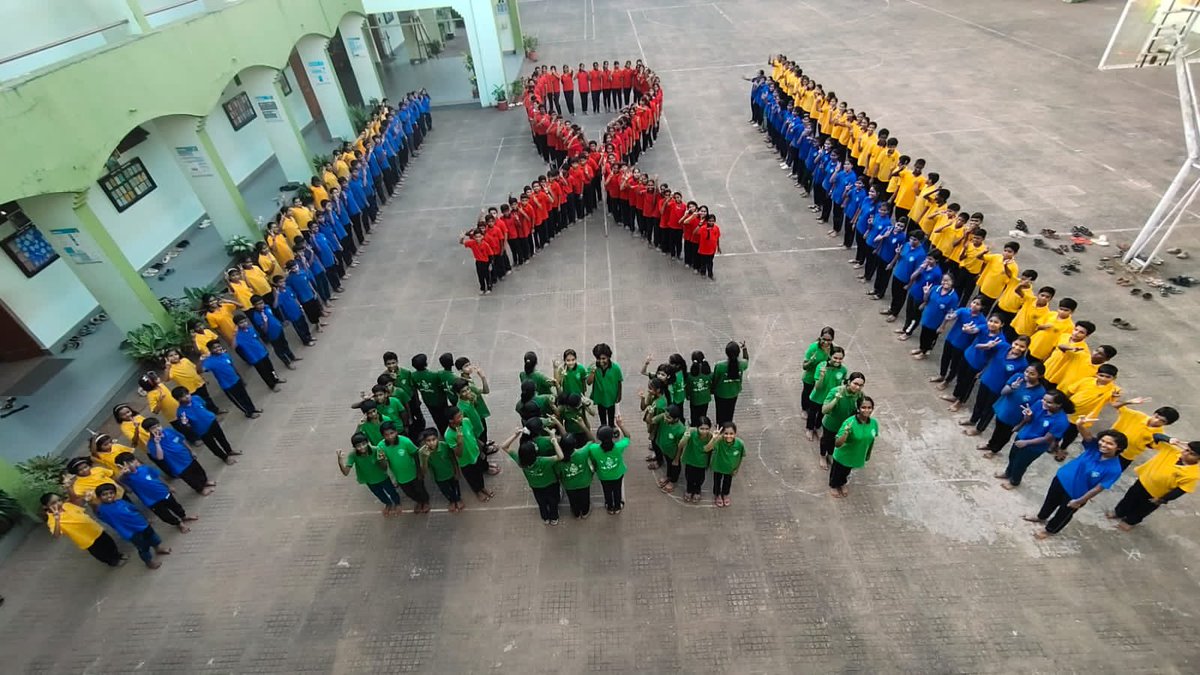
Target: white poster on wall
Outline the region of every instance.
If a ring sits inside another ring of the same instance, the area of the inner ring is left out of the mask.
[[[49,234],[55,238],[59,248],[74,264],[94,264],[104,262],[93,255],[90,239],[86,239],[80,230],[76,228],[49,229]]]
[[[174,150],[191,177],[210,177],[214,175],[212,168],[207,159],[197,146],[175,146]]]
[[[349,53],[352,57],[361,57],[366,55],[366,50],[362,37],[347,37],[346,42]]]
[[[263,95],[254,97],[264,120],[268,122],[282,122],[279,107],[274,96],[270,95]]]
[[[327,63],[323,60],[315,60],[307,62],[306,66],[311,79],[314,84],[330,84],[331,81]]]

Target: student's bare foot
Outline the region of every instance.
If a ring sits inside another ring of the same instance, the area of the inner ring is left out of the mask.
[[[1050,537],[1051,535],[1049,532],[1043,529],[1033,533],[1033,537],[1038,540],[1044,540]]]
[[[903,334],[897,337],[899,338],[896,338],[900,341],[905,341],[910,340],[912,336],[909,334],[902,331],[901,331]]]
[[[161,555],[170,555],[173,551],[168,547],[157,547],[154,549],[156,554]]]
[[[1023,520],[1031,523],[1040,524],[1044,524],[1046,521],[1035,516],[1025,515],[1021,517]]]
[[[830,466],[826,456],[822,455],[819,461],[819,465],[822,470],[829,470]]]
[[[829,488],[829,495],[834,498],[842,498],[841,492],[836,488]]]
[[[943,377],[939,375],[940,376],[935,376],[928,378],[928,382],[933,383],[940,383],[944,381]]]
[[[927,360],[927,354],[918,350],[912,355],[915,360]]]
[[[840,488],[839,487],[840,496],[844,498],[849,496],[849,494],[848,489],[844,486]]]
[[[181,523],[178,527],[178,529],[180,532],[185,534],[190,532],[191,531],[189,527]]]
[[[730,497],[728,495],[724,496],[723,496],[722,500],[723,502],[723,506],[727,507],[731,506],[731,501]]]
[[[651,461],[647,463],[647,469],[651,470],[655,470],[659,468],[659,464],[657,462]]]
[[[811,430],[806,430],[806,437],[810,442],[817,440],[817,436],[815,431]]]
[[[163,564],[159,561],[155,560],[151,560],[146,563],[147,568],[152,569],[150,570],[155,570],[159,569]]]
[[[476,493],[477,498],[481,502],[486,502],[494,497],[494,493],[487,490],[483,490]]]
[[[223,462],[227,465],[232,465],[237,463],[237,459],[233,457],[226,457]]]
[[[1118,518],[1117,514],[1111,510],[1107,510],[1104,515],[1107,519],[1114,520]]]
[[[978,436],[982,433],[977,429],[973,428],[963,429],[963,434],[970,437]]]
[[[885,322],[890,323],[896,322],[897,318],[897,317],[893,315],[889,315],[885,318]],[[898,332],[903,332],[901,331],[895,331]]]
[[[294,356],[292,361],[298,361],[303,360],[303,357],[298,356]],[[309,343],[315,343],[315,340],[313,340]]]
[[[1123,532],[1131,532],[1135,527],[1123,521],[1118,521],[1116,525],[1117,529]]]
[[[487,470],[487,474],[492,476],[500,474],[502,470],[499,466],[493,464],[489,464],[489,466]]]
[[[392,508],[390,505],[382,507],[381,514],[385,517],[390,517],[392,514]]]
[[[1008,478],[1006,472],[1002,472],[994,474],[994,478],[1000,479],[1003,480],[1007,480]]]
[[[230,455],[237,456],[244,454],[242,451],[231,450],[228,454]]]
[[[287,362],[286,364],[285,362],[285,367],[289,369],[290,370],[296,370],[296,366],[291,362]]]
[[[1010,491],[1015,489],[1019,486],[1013,484],[1008,481],[1006,481],[999,486],[1006,490]]]
[[[906,333],[903,327],[900,328],[896,329],[893,330],[893,333],[898,335]],[[890,320],[894,320],[894,317],[893,319]]]
[[[723,507],[723,504],[720,497],[718,496],[714,498],[713,502],[715,506],[719,508]]]
[[[974,423],[968,419],[966,420],[961,420],[957,423],[961,426],[970,426]]]
[[[278,384],[272,387],[271,386],[271,391],[276,393],[280,391],[282,391],[281,390]]]
[[[199,520],[199,516],[190,515],[192,516],[186,516],[182,518],[182,521],[187,522],[194,522]]]
[[[961,408],[962,403],[956,401],[949,406],[948,406],[947,410],[951,412],[958,412]]]
[[[261,413],[256,411],[246,415],[247,418],[252,419],[256,419],[260,417],[261,417]],[[277,391],[277,387],[276,389],[273,389],[273,391]]]
[[[981,455],[984,459],[992,460],[998,457],[999,453],[993,452],[989,449],[985,449]],[[987,446],[982,446],[985,448]]]

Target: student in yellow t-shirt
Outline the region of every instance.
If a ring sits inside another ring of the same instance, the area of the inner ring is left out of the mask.
[[[1035,297],[1031,290],[1033,282],[1037,280],[1038,274],[1036,270],[1024,270],[1015,283],[1009,283],[1001,295],[993,312],[999,315],[1005,323],[1005,333],[1010,342],[1018,336],[1015,326],[1015,318],[1022,308],[1026,297]]]
[[[1065,456],[1066,448],[1074,441],[1078,434],[1078,428],[1074,425],[1078,420],[1096,418],[1103,407],[1113,401],[1119,400],[1121,392],[1115,382],[1118,372],[1117,366],[1107,363],[1098,367],[1095,377],[1082,379],[1059,389],[1063,394],[1068,396],[1074,407],[1074,413],[1070,419],[1072,424],[1063,435],[1059,443],[1056,455]]]
[[[920,223],[922,218],[934,202],[933,198],[935,194],[943,190],[940,184],[940,175],[936,172],[930,172],[926,178],[924,187],[918,192],[908,216],[910,220],[916,223]],[[949,191],[947,190],[942,203],[949,197]]]
[[[322,172],[321,176],[324,187],[327,192],[332,190],[338,186],[338,178],[333,169],[333,165],[327,162],[322,168]]]
[[[208,409],[218,413],[223,412],[215,404],[207,388],[207,383],[194,362],[184,356],[176,349],[171,349],[166,352],[167,372],[169,379],[188,390],[191,395],[197,396],[202,399]],[[187,435],[191,432],[184,432],[188,427],[181,425],[176,429]]]
[[[218,338],[217,334],[209,328],[205,321],[197,320],[192,322],[191,327],[193,344],[197,353],[201,358],[208,355],[208,351],[207,346],[209,342]]]
[[[268,233],[266,237],[266,242],[279,266],[285,271],[279,274],[286,274],[286,266],[295,257],[291,245],[295,238],[289,240],[286,233],[283,232],[279,224],[273,223],[268,226]],[[296,236],[300,236],[297,227],[296,232]],[[294,221],[288,220],[295,227]]]
[[[295,223],[297,235],[301,232],[306,230],[314,215],[311,209],[307,206],[298,197],[293,199],[293,204],[288,210],[288,214]],[[281,220],[281,227],[286,234],[291,234],[288,228]],[[289,243],[295,239],[293,238]]]
[[[79,548],[86,551],[96,559],[112,567],[118,567],[127,560],[127,556],[120,553],[115,540],[80,506],[63,500],[59,495],[51,493],[41,495],[41,502],[46,518],[46,525],[51,535],[56,538],[65,536]]]
[[[1096,328],[1095,324],[1089,321],[1078,321],[1069,334],[1063,335],[1045,360],[1045,379],[1060,388],[1074,380],[1067,379],[1081,367],[1077,362],[1087,362],[1091,357],[1090,349],[1086,341]]]
[[[889,137],[884,148],[878,152],[874,158],[874,170],[873,174],[868,168],[868,172],[876,181],[877,189],[882,193],[886,191],[887,183],[893,170],[899,162],[898,139]]]
[[[147,447],[148,435],[142,428],[141,424],[144,419],[142,415],[136,413],[129,404],[122,403],[113,407],[112,414],[123,435],[134,448],[145,451]]]
[[[955,249],[955,244],[966,230],[969,214],[960,210],[959,204],[955,203],[948,206],[944,215],[937,217],[943,222],[930,233],[930,245],[940,251],[947,260],[957,263],[951,254]]]
[[[870,160],[871,152],[875,147],[878,139],[876,122],[869,121],[866,130],[860,135],[858,151],[855,157],[856,164],[865,172]]]
[[[209,326],[215,330],[228,344],[232,345],[236,334],[236,326],[233,319],[238,307],[236,303],[210,295],[203,300],[206,311],[205,317]]]
[[[68,477],[68,488],[72,497],[77,500],[89,502],[94,505],[100,503],[95,494],[95,490],[100,484],[112,483],[117,489],[117,499],[122,498],[125,492],[123,487],[117,482],[118,472],[99,466],[95,466],[91,458],[78,457],[69,461],[67,465],[67,472],[72,475]]]
[[[895,193],[895,219],[908,218],[916,202],[918,195],[925,189],[926,178],[923,174],[926,162],[923,158],[919,158],[912,163],[912,168],[903,168],[897,174],[897,187]]]
[[[285,274],[283,265],[271,251],[268,241],[264,240],[256,243],[255,253],[252,259],[254,264],[261,273],[269,286],[271,277]],[[268,240],[270,236],[269,230],[266,236]]]
[[[148,371],[139,380],[139,389],[146,397],[149,411],[158,417],[170,421],[176,420],[179,404],[156,372]]]
[[[89,454],[95,464],[116,473],[117,467],[115,460],[120,454],[127,452],[133,453],[133,449],[127,446],[115,443],[109,434],[96,434],[89,442]]]
[[[1019,242],[1011,241],[1005,244],[1001,253],[991,253],[986,246],[978,257],[981,262],[982,266],[978,274],[978,292],[983,298],[986,313],[990,313],[1009,287],[1017,283],[1019,266],[1014,259],[1020,248]],[[1011,317],[1007,317],[1004,322],[1006,326]]]
[[[312,195],[312,199],[311,206],[314,212],[319,211],[324,203],[329,199],[328,191],[322,184],[321,179],[317,176],[313,176],[310,181],[309,189]],[[306,224],[301,227],[308,227]]]
[[[254,293],[245,279],[241,269],[235,267],[227,270],[225,275],[228,288],[238,308],[244,311],[250,308],[250,299]]]
[[[248,255],[242,258],[240,264],[243,277],[253,294],[263,296],[264,298],[273,297],[272,290],[267,273],[256,264],[252,256]]]
[[[1117,526],[1120,530],[1128,532],[1161,506],[1174,500],[1186,493],[1194,492],[1200,480],[1200,442],[1195,441],[1184,443],[1178,439],[1168,438],[1164,435],[1156,435],[1154,439],[1167,441],[1153,458],[1135,469],[1139,480],[1132,485],[1113,511],[1106,514],[1108,518],[1117,520]]]
[[[1030,353],[1032,358],[1042,361],[1049,357],[1053,349],[1065,335],[1069,334],[1074,328],[1073,313],[1077,306],[1077,302],[1070,298],[1064,298],[1059,302],[1057,312],[1048,315],[1042,322],[1035,326],[1031,339]]]
[[[1148,415],[1129,406],[1149,402],[1149,398],[1135,397],[1125,401],[1115,401],[1110,404],[1119,411],[1112,428],[1125,434],[1128,439],[1128,447],[1120,454],[1120,459],[1122,470],[1126,469],[1137,457],[1153,446],[1157,451],[1163,449],[1162,442],[1154,439],[1155,434],[1164,433],[1165,427],[1178,421],[1180,414],[1175,408],[1163,405]]]
[[[955,244],[954,249],[957,266],[955,276],[956,287],[961,290],[963,304],[970,298],[977,284],[984,265],[982,256],[987,250],[985,242],[987,231],[981,227],[976,226],[972,227],[969,222],[967,232]]]
[[[911,157],[908,155],[900,155],[899,159],[896,165],[889,174],[887,180],[886,194],[888,198],[894,205],[897,193],[900,183],[900,176],[902,172],[908,171],[908,166],[911,162]]]

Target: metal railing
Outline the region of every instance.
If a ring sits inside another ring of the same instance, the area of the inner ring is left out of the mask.
[[[16,54],[0,58],[0,66],[44,51],[52,49],[128,24],[128,18],[117,21],[62,38],[53,42],[23,51]]]

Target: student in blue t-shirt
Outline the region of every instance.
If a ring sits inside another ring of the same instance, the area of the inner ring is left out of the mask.
[[[908,222],[906,218],[897,218],[893,223],[891,229],[879,238],[876,245],[876,250],[882,267],[876,273],[873,288],[867,291],[867,296],[873,300],[880,300],[884,298],[888,289],[889,281],[894,279],[893,272],[899,253],[908,238],[907,230]]]
[[[1034,538],[1041,540],[1058,533],[1068,524],[1078,510],[1103,491],[1112,487],[1121,476],[1122,468],[1117,455],[1129,445],[1125,433],[1109,429],[1094,435],[1087,427],[1099,418],[1082,416],[1075,422],[1083,444],[1083,453],[1058,470],[1048,489],[1043,505],[1036,516],[1023,516],[1025,521],[1045,525],[1034,534]]]
[[[964,422],[960,422],[965,428],[962,433],[969,436],[979,435],[990,423],[995,413],[995,406],[1007,382],[1025,370],[1028,365],[1027,355],[1029,340],[1026,336],[1018,336],[1003,356],[999,354],[990,359],[979,375],[979,387],[970,418]]]
[[[246,313],[249,321],[263,341],[270,344],[274,352],[288,369],[295,369],[294,361],[303,360],[293,353],[287,341],[284,331],[283,324],[275,310],[267,306],[266,298],[256,294],[250,297],[251,309]],[[301,309],[298,304],[294,304],[294,308],[297,314],[302,314]],[[294,298],[289,299],[294,303]]]
[[[242,454],[233,450],[214,414],[206,408],[202,400],[189,394],[184,387],[177,387],[171,392],[179,403],[178,421],[197,435],[209,450],[216,456],[227,464],[233,464],[237,462],[232,456]],[[256,411],[254,417],[259,416]]]
[[[250,418],[257,418],[261,411],[257,408],[247,392],[245,384],[223,344],[216,340],[212,340],[206,345],[209,350],[209,355],[201,359],[200,370],[212,373],[226,395],[243,414]]]
[[[280,378],[276,374],[273,363],[270,359],[268,351],[258,333],[251,324],[249,318],[244,314],[239,312],[234,315],[236,330],[234,341],[234,347],[239,356],[256,370],[267,386],[273,391],[279,391],[279,384],[286,383],[286,379]]]
[[[206,472],[186,443],[185,437],[174,429],[163,427],[157,418],[150,417],[143,420],[140,427],[148,434],[147,447],[147,454],[160,463],[168,474],[179,478],[195,491],[203,496],[211,495],[217,483],[209,480]]]
[[[897,255],[892,268],[891,290],[892,298],[888,308],[880,310],[880,314],[885,314],[887,323],[894,322],[899,315],[900,310],[904,307],[907,296],[907,288],[914,273],[926,258],[928,250],[925,245],[925,236],[919,227],[910,227],[907,233],[908,237],[906,242],[901,248]]]
[[[317,296],[315,280],[309,271],[297,260],[291,260],[286,265],[287,275],[285,284],[301,305],[308,323],[314,327],[320,333],[323,325],[321,318],[326,315],[326,310]]]
[[[161,562],[154,559],[154,554],[167,555],[171,553],[171,549],[162,546],[162,540],[142,514],[130,502],[116,498],[117,489],[115,484],[106,483],[96,487],[96,494],[100,501],[96,508],[97,516],[120,536],[134,545],[140,557],[149,569],[161,568]]]
[[[1044,366],[1038,362],[1028,363],[1024,371],[1009,378],[1001,391],[1001,395],[993,406],[996,424],[990,439],[976,448],[984,451],[983,456],[990,459],[995,458],[1010,441],[1017,425],[1021,422],[1023,410],[1043,398],[1046,392],[1042,378],[1044,371]]]
[[[880,249],[883,245],[885,238],[891,234],[893,222],[890,214],[891,204],[884,199],[878,206],[875,213],[871,216],[867,231],[864,237],[868,250],[862,274],[858,278],[865,283],[873,280],[876,274],[886,276],[884,269],[886,265],[881,256]]]
[[[293,291],[288,287],[286,277],[279,275],[272,276],[273,296],[272,307],[279,318],[292,325],[297,335],[305,346],[312,346],[316,340],[312,336],[303,307]]]
[[[1069,426],[1068,415],[1074,412],[1074,406],[1066,395],[1056,390],[1044,395],[1042,399],[1022,409],[1022,419],[1016,428],[1016,440],[1010,450],[1008,465],[1004,471],[994,476],[1003,480],[1001,487],[1010,491],[1019,486],[1025,472],[1036,459],[1053,450]]]
[[[945,390],[957,375],[962,363],[963,353],[973,340],[976,335],[984,329],[987,320],[982,311],[982,301],[977,298],[964,307],[958,309],[946,320],[951,324],[945,336],[938,375],[930,378],[930,382],[939,383],[938,390]]]
[[[182,505],[178,503],[171,488],[163,481],[159,472],[153,467],[142,465],[132,453],[123,452],[114,459],[116,464],[121,470],[119,481],[137,497],[139,501],[163,521],[178,528],[181,533],[187,533],[191,529],[184,523],[199,520],[194,516],[188,516]]]
[[[923,302],[920,322],[921,330],[918,347],[910,352],[914,359],[923,360],[933,348],[939,335],[957,308],[959,297],[954,288],[954,280],[949,274],[944,274],[938,288],[928,290]],[[907,340],[910,336],[906,334],[900,336],[899,340]]]
[[[978,375],[993,358],[999,358],[1009,350],[1009,344],[1003,333],[1003,326],[1000,317],[994,314],[987,318],[984,330],[975,335],[970,345],[964,351],[959,374],[952,394],[941,396],[942,400],[952,401],[949,411],[956,412],[966,405],[971,396]]]
[[[940,251],[932,250],[927,252],[924,260],[913,272],[906,286],[905,309],[905,322],[903,327],[893,332],[911,336],[918,326],[921,312],[926,295],[940,284],[943,274],[942,266],[943,256]],[[888,316],[887,322],[895,322],[895,316]]]

